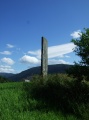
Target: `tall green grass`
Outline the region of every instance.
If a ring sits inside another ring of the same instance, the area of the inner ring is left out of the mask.
[[[65,115],[60,111],[55,111],[52,109],[47,108],[42,105],[41,101],[39,101],[34,98],[34,99],[30,96],[26,90],[28,89],[30,91],[29,85],[33,83],[27,83],[23,84],[22,82],[11,82],[9,83],[0,83],[0,120],[76,120],[77,118],[72,115],[68,114],[69,115]],[[39,109],[40,108],[42,109]]]
[[[36,109],[42,111],[43,109],[48,111],[51,110],[55,111],[59,111],[66,116],[69,115],[71,115],[76,116],[76,120],[78,117],[78,119],[89,120],[89,85],[85,82],[80,82],[82,83],[77,82],[77,80],[65,74],[55,74],[53,75],[48,75],[48,77],[43,79],[41,76],[35,76],[30,83],[31,84],[25,83],[24,85],[24,89],[26,92],[26,97],[28,101],[29,105],[32,104],[33,104],[31,108],[29,109]]]

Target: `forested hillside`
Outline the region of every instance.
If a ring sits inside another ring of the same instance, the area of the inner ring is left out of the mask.
[[[27,70],[21,72],[21,73],[14,75],[8,78],[15,81],[21,81],[22,79],[29,78],[34,75],[39,74],[41,74],[41,67],[40,66],[38,67],[34,67]],[[66,70],[72,66],[73,65],[61,64],[57,64],[55,65],[48,65],[48,74],[62,73],[66,73]]]

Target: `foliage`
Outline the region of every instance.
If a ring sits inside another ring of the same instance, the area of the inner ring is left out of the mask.
[[[77,84],[77,80],[65,74],[56,74],[52,75],[48,75],[48,77],[43,79],[41,76],[35,76],[30,83],[24,83],[24,90],[26,91],[27,97],[29,104],[33,102],[30,100],[34,100],[34,108],[31,109],[40,110],[41,110],[45,108],[48,110],[50,109],[53,110],[60,111],[64,114],[72,114],[78,117],[86,119],[86,115],[87,115],[87,119],[89,119],[89,109],[88,111],[89,105],[89,86],[86,82],[82,82],[79,84]],[[86,112],[87,109],[87,113]],[[85,118],[84,117],[85,115]]]
[[[76,46],[74,50],[74,51],[76,54],[77,55],[81,57],[81,59],[80,63],[84,65],[89,65],[89,28],[83,30],[85,30],[85,31],[81,33],[83,34],[81,34],[79,39],[72,39],[72,41]]]
[[[84,80],[89,80],[89,74],[88,76],[89,68],[88,66],[83,66],[77,63],[75,63],[74,66],[71,67],[67,70],[66,71],[68,75],[73,77],[77,79],[77,83],[78,81],[79,83]]]
[[[0,87],[0,120],[78,120],[72,115],[66,115],[66,116],[61,113],[60,111],[56,112],[52,110],[47,110],[47,109],[39,111],[40,110],[35,109],[35,105],[40,103],[34,99],[31,99],[30,97],[30,102],[27,101],[29,101],[26,97],[26,91],[23,90],[23,83],[21,82],[9,82],[11,83],[7,82],[9,83],[4,83],[2,84],[1,82]],[[29,82],[28,84],[30,84]],[[34,109],[31,109],[32,108]]]
[[[74,51],[76,54],[77,55],[82,59],[78,62],[80,63],[76,63],[75,61],[75,65],[69,69],[70,70],[66,72],[70,75],[72,75],[78,79],[78,81],[82,81],[84,77],[86,79],[84,80],[89,80],[89,74],[88,76],[89,70],[89,28],[83,30],[85,31],[80,34],[80,38],[78,39],[72,39],[72,41],[76,46],[74,50]]]
[[[34,76],[31,82],[29,83],[15,82],[1,83],[0,86],[0,119],[3,120],[34,120],[32,119],[39,120],[78,120],[89,120],[89,82],[81,82],[81,84],[77,85],[76,80],[71,77],[69,77],[65,74],[56,74],[52,75],[47,75],[49,76],[43,79],[41,76]]]
[[[0,83],[8,82],[10,80],[4,77],[0,76]]]

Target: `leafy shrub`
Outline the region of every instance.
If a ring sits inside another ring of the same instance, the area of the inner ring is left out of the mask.
[[[30,104],[32,103],[29,100],[30,99],[36,100],[35,103],[35,109],[41,109],[45,107],[49,108],[50,109],[60,110],[64,113],[72,113],[78,115],[80,115],[83,110],[84,107],[80,107],[84,104],[86,106],[88,105],[89,99],[89,85],[85,84],[87,83],[82,82],[79,84],[76,82],[77,80],[71,77],[70,77],[66,74],[56,74],[52,75],[48,75],[46,78],[42,78],[42,76],[34,76],[31,82],[29,83],[24,83],[24,90],[25,90],[27,94],[27,98]],[[36,102],[37,101],[39,102]],[[79,109],[80,108],[82,109]]]

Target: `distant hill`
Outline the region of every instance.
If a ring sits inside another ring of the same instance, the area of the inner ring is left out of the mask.
[[[7,78],[8,78],[14,75],[15,74],[9,73],[0,73],[0,76]]]
[[[40,66],[38,67],[34,67],[27,70],[21,72],[21,73],[13,75],[14,76],[7,77],[10,79],[14,81],[21,81],[23,79],[29,78],[33,75],[40,74],[41,72],[41,67]],[[71,67],[73,65],[61,64],[57,64],[55,65],[48,65],[48,74],[61,73],[65,73],[67,69]]]

